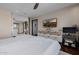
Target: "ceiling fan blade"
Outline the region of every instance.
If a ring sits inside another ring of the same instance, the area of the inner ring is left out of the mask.
[[[39,3],[37,3],[35,4],[33,9],[37,9],[39,5]]]

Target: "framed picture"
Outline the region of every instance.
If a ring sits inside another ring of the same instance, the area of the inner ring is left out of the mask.
[[[43,26],[46,27],[57,27],[57,18],[51,18],[53,19],[48,19],[43,21]]]

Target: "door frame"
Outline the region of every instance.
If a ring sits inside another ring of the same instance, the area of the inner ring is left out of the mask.
[[[32,36],[33,34],[33,21],[36,21],[37,21],[37,28],[36,31],[37,29],[37,34],[33,36],[37,36],[38,35],[38,19],[33,19],[35,20],[32,20]]]

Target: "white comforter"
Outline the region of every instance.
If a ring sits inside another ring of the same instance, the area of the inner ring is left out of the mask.
[[[5,54],[12,55],[10,54],[15,55],[13,54],[18,55],[25,55],[23,54],[28,55],[55,55],[59,54],[60,46],[58,42],[57,41],[46,38],[41,37],[37,36],[37,37],[29,35],[22,35],[18,36],[14,38],[14,37],[2,40],[0,40],[0,54],[4,54],[7,55]]]

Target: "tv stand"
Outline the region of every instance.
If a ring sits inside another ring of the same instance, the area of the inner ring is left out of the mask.
[[[77,44],[78,40],[77,42],[77,37],[76,33],[67,33],[63,34],[62,38],[63,36],[62,45],[64,45],[77,48],[78,46],[77,47],[78,42]]]

